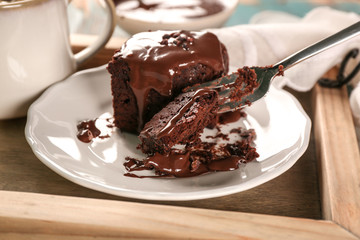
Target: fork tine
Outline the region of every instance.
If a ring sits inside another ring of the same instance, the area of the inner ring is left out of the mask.
[[[218,113],[220,114],[225,112],[232,111],[245,107],[245,105],[249,105],[252,101],[248,98],[251,98],[253,94],[251,94],[247,96],[242,97],[239,101],[236,101],[232,100],[229,98],[233,89],[231,88],[227,88],[227,89],[220,91],[219,94],[220,103]],[[258,98],[255,100],[254,100],[255,102]]]
[[[199,90],[197,89],[206,88],[215,90],[219,90],[219,88],[221,88],[227,85],[230,85],[234,83],[238,77],[239,76],[235,73],[231,73],[233,74],[226,75],[219,78],[215,80],[192,86],[185,89],[185,92]]]
[[[218,112],[219,114],[224,113],[230,111],[234,111],[242,108],[256,101],[262,97],[263,97],[263,95],[257,94],[254,93],[244,97],[239,101],[230,101],[230,99],[228,99],[219,105],[219,109]],[[229,94],[229,91],[225,93],[225,94]],[[219,93],[220,96],[223,94]]]
[[[220,104],[219,109],[219,113],[221,113],[229,111],[233,111],[242,107],[245,105],[255,101],[262,97],[267,91],[269,86],[268,78],[271,74],[273,76],[277,71],[277,67],[269,67],[265,68],[259,67],[245,67],[237,70],[238,71],[228,75],[223,76],[215,80],[192,86],[185,89],[186,92],[190,91],[194,91],[203,88],[217,90],[219,94]]]
[[[267,92],[274,77],[283,75],[285,70],[313,56],[360,34],[360,21],[337,33],[293,54],[274,65],[265,67],[252,67],[250,72],[248,66],[238,70],[238,72],[227,75],[214,81],[188,88],[191,90],[196,90],[200,88],[207,88],[219,90],[220,98],[224,101],[220,103],[220,108],[219,113],[239,109],[245,104],[254,102],[264,96]],[[230,88],[225,91],[223,87],[230,87]],[[255,87],[254,83],[259,84]],[[254,73],[256,74],[254,80]],[[233,83],[234,87],[231,86]]]
[[[229,101],[225,103],[224,103],[219,106],[218,113],[219,114],[231,111],[234,111],[242,108],[245,107],[246,103],[245,101],[241,101],[233,102]]]
[[[239,99],[234,100],[230,99],[221,103],[219,107],[218,113],[222,113],[239,109],[256,101],[264,96],[268,90],[272,78],[278,74],[278,66],[271,66],[267,67],[251,67],[251,69],[255,71],[256,75],[256,81],[259,86],[251,90],[253,91],[245,93],[246,84],[244,82],[241,89],[233,89],[233,91],[239,91],[239,95],[243,95]],[[230,96],[229,93],[230,89],[226,89],[224,93],[220,92],[219,93],[221,100],[223,95],[226,99]],[[242,92],[242,91],[244,92],[244,96]]]

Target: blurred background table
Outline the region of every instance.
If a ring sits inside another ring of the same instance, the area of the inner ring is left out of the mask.
[[[360,13],[360,2],[357,0],[239,0],[239,4],[233,15],[230,18],[225,24],[225,27],[241,24],[247,24],[253,16],[260,12],[267,11],[279,11],[299,17],[303,17],[308,12],[315,7],[325,6],[349,12]],[[101,30],[103,21],[105,18],[105,13],[97,5],[99,0],[73,0],[71,5],[69,7],[70,29],[71,33],[84,34],[98,34]],[[116,27],[116,28],[113,36],[125,38],[129,36],[127,33],[123,31],[120,27]]]

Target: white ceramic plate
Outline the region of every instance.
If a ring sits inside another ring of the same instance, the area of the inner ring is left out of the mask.
[[[142,179],[123,176],[125,170],[123,165],[124,157],[140,155],[136,149],[137,139],[135,135],[121,133],[117,131],[109,138],[88,144],[79,141],[76,136],[78,121],[97,118],[105,113],[111,114],[112,110],[111,103],[110,78],[104,66],[98,68],[82,71],[51,87],[30,107],[25,132],[27,140],[37,157],[47,166],[62,176],[80,185],[103,192],[121,196],[144,199],[161,200],[189,200],[216,197],[243,191],[254,187],[273,179],[286,171],[297,161],[307,148],[309,140],[311,124],[310,120],[296,99],[286,91],[272,87],[266,96],[245,110],[249,116],[238,123],[248,128],[254,128],[257,134],[256,145],[260,158],[235,171],[229,172],[219,172],[188,178],[146,178]]]

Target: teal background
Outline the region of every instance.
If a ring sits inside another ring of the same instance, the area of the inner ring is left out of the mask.
[[[340,10],[350,12],[354,12],[360,14],[360,0],[356,1],[332,1],[328,0],[329,4],[321,4],[317,2],[326,2],[314,0],[310,1],[298,0],[263,0],[251,1],[252,3],[241,3],[244,2],[250,2],[248,1],[240,1],[239,5],[230,19],[226,22],[225,26],[231,26],[239,24],[243,24],[248,23],[252,16],[257,13],[263,11],[267,10],[280,11],[286,12],[297,16],[302,17],[308,12],[317,7],[322,6],[328,6]]]

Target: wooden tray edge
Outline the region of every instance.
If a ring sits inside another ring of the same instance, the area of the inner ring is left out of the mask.
[[[282,239],[286,236],[292,239],[357,239],[355,236],[333,222],[328,221],[244,213],[169,206],[137,203],[109,200],[91,199],[31,193],[0,191],[0,239],[24,238],[54,236],[60,239],[77,236],[83,239],[89,239],[95,237],[100,237],[105,239],[122,238],[190,239]]]
[[[315,139],[320,172],[320,181],[322,205],[322,210],[324,219],[333,221],[354,233],[355,235],[360,236],[360,157],[356,135],[346,87],[339,89],[323,88],[316,84],[314,91],[314,125]],[[328,78],[335,79],[338,70],[335,68],[327,73]]]

